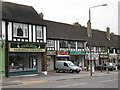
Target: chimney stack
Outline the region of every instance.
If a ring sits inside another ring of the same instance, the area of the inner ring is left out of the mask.
[[[108,26],[106,29],[106,36],[109,41],[110,39],[110,28]]]
[[[39,14],[42,19],[43,19],[44,15],[42,12]]]
[[[72,24],[76,26],[82,26],[78,23],[80,22],[76,22]]]

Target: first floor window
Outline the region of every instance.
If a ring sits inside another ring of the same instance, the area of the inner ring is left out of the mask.
[[[61,42],[60,40],[60,48],[68,48],[68,41],[66,41],[62,40]]]
[[[76,42],[72,41],[70,41],[70,46],[71,48],[75,48],[76,46]]]
[[[27,24],[17,23],[13,23],[13,36],[16,37],[26,37],[27,39],[28,35],[28,25]]]
[[[47,47],[54,47],[55,45],[54,40],[47,40]]]
[[[37,26],[37,37],[38,39],[42,39],[42,26]]]
[[[78,48],[84,48],[84,43],[82,42],[78,42]]]

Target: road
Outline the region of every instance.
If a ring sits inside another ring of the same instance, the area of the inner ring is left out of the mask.
[[[42,82],[30,82],[26,84],[15,85],[11,86],[7,86],[6,88],[118,88],[118,75],[117,73],[115,74],[108,75],[98,76],[92,76],[81,78],[82,77],[72,78],[66,79],[50,80],[46,81],[41,83]],[[65,74],[69,76],[71,75],[69,74]]]

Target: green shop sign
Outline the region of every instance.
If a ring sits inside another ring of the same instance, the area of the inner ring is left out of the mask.
[[[10,43],[10,48],[36,48],[34,49],[38,48],[45,49],[45,45],[43,44],[38,44],[26,43]]]
[[[85,55],[87,53],[84,51],[72,51],[71,50],[70,55]]]

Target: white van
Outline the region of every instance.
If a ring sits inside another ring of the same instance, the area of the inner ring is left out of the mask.
[[[56,72],[60,72],[61,71],[65,72],[66,71],[74,73],[73,72],[79,73],[81,71],[80,67],[77,66],[70,61],[56,61],[55,68]]]

